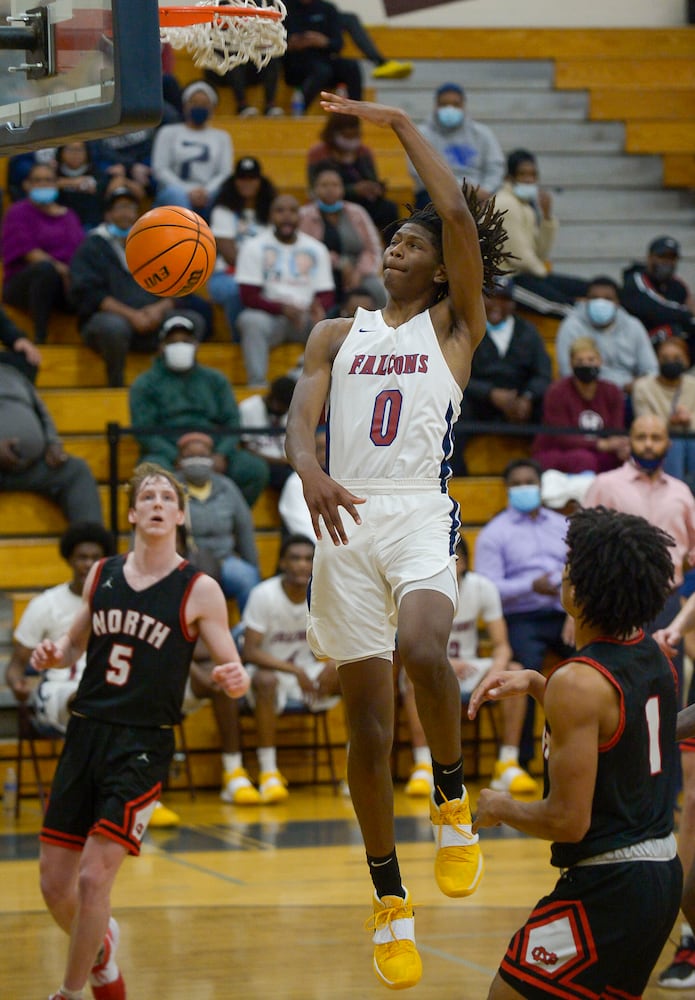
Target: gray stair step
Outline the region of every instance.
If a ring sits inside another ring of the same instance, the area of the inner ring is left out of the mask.
[[[646,224],[639,220],[633,222],[625,221],[618,224],[611,222],[599,223],[595,222],[585,223],[576,222],[559,228],[553,247],[553,259],[557,256],[574,256],[579,257],[624,255],[629,259],[642,257],[650,241],[663,232],[663,227],[652,222]],[[695,253],[695,244],[692,227],[674,224],[668,228],[668,234],[678,240],[685,250],[692,249]]]
[[[567,187],[577,186],[585,188],[595,187],[624,189],[635,188],[660,188],[662,181],[662,162],[659,156],[646,156],[575,154],[545,152],[538,157],[540,173],[544,183],[550,187]]]
[[[517,87],[552,88],[554,80],[554,63],[549,60],[482,60],[413,60],[413,74],[405,81],[371,81],[370,74],[373,67],[367,63],[363,63],[363,79],[385,93],[391,86],[421,88],[433,91],[443,83],[456,83],[465,89],[485,85],[491,85],[500,89],[513,89]]]
[[[604,123],[586,122],[578,123],[522,121],[491,122],[495,134],[503,149],[507,153],[514,149],[522,147],[538,154],[549,152],[561,153],[569,149],[579,155],[586,153],[621,153],[624,148],[624,125],[614,122]]]
[[[588,98],[584,91],[559,91],[518,88],[513,91],[486,86],[481,88],[467,87],[467,109],[474,118],[492,124],[499,120],[514,121],[522,120],[585,121],[587,116]],[[381,84],[376,88],[379,101],[403,108],[415,121],[423,121],[431,115],[434,104],[433,90],[407,85],[408,81],[393,81],[393,85],[386,87]]]
[[[577,188],[551,188],[554,200],[554,210],[562,225],[574,221],[587,222],[592,220],[622,222],[627,218],[650,219],[667,230],[672,223],[695,224],[695,196],[684,192],[652,190],[612,190]]]

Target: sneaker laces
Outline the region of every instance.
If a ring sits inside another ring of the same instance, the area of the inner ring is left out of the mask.
[[[419,904],[407,903],[404,898],[402,903],[392,906],[388,906],[373,913],[367,920],[364,925],[366,930],[374,932],[381,930],[387,929],[391,935],[394,942],[401,941],[396,936],[391,926],[392,921],[400,919],[409,919],[413,916],[413,911]]]
[[[470,826],[470,811],[468,803],[468,796],[466,795],[457,800],[448,800],[438,785],[437,789],[444,800],[438,807],[440,815],[445,820],[446,824],[452,826],[458,834],[474,843],[478,842],[478,836],[465,829],[466,826]]]

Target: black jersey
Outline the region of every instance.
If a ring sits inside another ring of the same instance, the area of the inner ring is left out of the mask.
[[[98,564],[90,596],[91,632],[87,649],[87,662],[72,708],[73,713],[113,723],[141,727],[171,726],[180,721],[182,701],[196,637],[188,633],[185,623],[185,605],[195,578],[200,574],[184,560],[170,574],[141,591],[131,589],[124,575],[125,556],[120,555],[103,560]]]
[[[620,701],[620,724],[612,739],[599,747],[598,765],[590,828],[579,843],[552,843],[551,863],[564,869],[586,858],[649,839],[666,837],[673,830],[673,807],[677,776],[678,750],[675,740],[676,719],[678,708],[676,675],[669,661],[652,638],[641,632],[632,640],[624,642],[600,639],[585,646],[571,659],[594,667],[616,687]],[[552,734],[547,726],[545,737],[552,744]],[[547,683],[552,683],[552,672]]]

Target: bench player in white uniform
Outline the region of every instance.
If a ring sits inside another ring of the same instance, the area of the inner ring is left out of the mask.
[[[470,373],[471,356],[486,330],[482,286],[493,281],[504,235],[493,206],[475,210],[477,221],[455,177],[402,110],[325,94],[321,105],[328,112],[347,113],[393,129],[429,191],[436,192],[434,204],[398,226],[384,254],[384,282],[389,298],[383,311],[358,310],[353,321],[341,318],[321,322],[311,333],[288,421],[287,454],[301,480],[318,539],[311,590],[308,638],[316,654],[337,661],[349,728],[348,779],[374,885],[374,970],[387,988],[406,988],[418,982],[423,968],[415,945],[412,901],[401,880],[394,839],[393,790],[389,764],[394,716],[392,662],[396,626],[401,659],[415,689],[417,706],[432,752],[435,790],[430,809],[437,848],[434,873],[441,890],[452,897],[472,894],[482,877],[483,863],[471,819],[461,760],[459,686],[447,657],[447,645],[457,598],[454,549],[458,525],[457,506],[446,493],[453,427]],[[328,396],[328,475],[316,460],[314,434]]]

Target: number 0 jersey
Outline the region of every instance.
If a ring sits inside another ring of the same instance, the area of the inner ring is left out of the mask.
[[[583,859],[636,844],[649,839],[667,837],[673,830],[673,808],[677,774],[678,748],[675,741],[677,704],[677,680],[672,666],[651,637],[640,632],[635,639],[628,641],[597,640],[582,648],[571,660],[594,666],[615,688],[619,699],[620,717],[618,728],[611,740],[600,746],[590,828],[579,843],[552,843],[550,863],[562,868],[570,867]],[[552,749],[552,734],[546,726],[544,750]],[[547,682],[552,685],[552,671]]]
[[[459,414],[462,392],[444,358],[428,310],[395,329],[386,325],[380,311],[372,312],[359,308],[346,338],[333,361],[328,416],[328,469],[331,476],[339,481],[374,479],[439,481],[443,493],[450,474],[448,459],[451,454],[453,425]]]
[[[189,634],[185,624],[185,606],[193,584],[199,572],[185,560],[166,576],[140,592],[131,588],[124,575],[125,556],[119,555],[103,560],[98,564],[90,596],[91,631],[87,649],[87,664],[71,709],[74,714],[128,726],[145,727],[173,726],[180,721],[183,696],[196,637]]]

